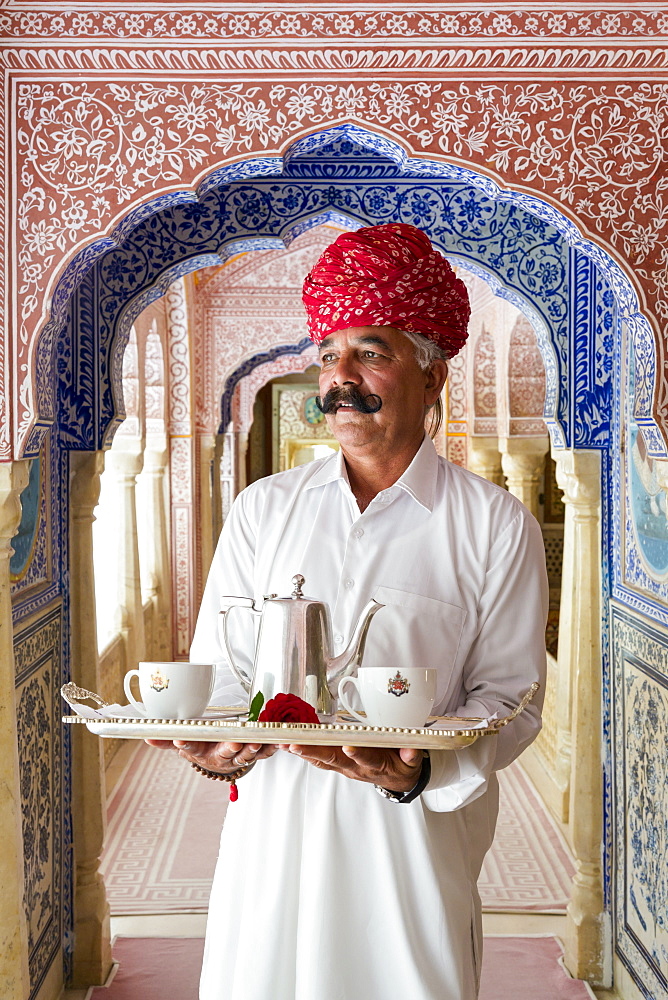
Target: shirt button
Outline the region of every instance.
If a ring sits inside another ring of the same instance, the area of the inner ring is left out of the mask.
[[[341,634],[337,634],[334,636],[334,640],[336,644],[342,644],[343,642],[343,637]]]
[[[362,529],[357,528],[353,533],[353,538],[358,539],[362,537],[364,533],[363,529]]]
[[[354,581],[349,578],[344,581],[344,585],[345,589],[350,590],[354,587]]]

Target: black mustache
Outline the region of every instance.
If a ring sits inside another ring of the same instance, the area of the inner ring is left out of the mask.
[[[374,413],[379,411],[382,406],[382,399],[374,393],[364,396],[356,386],[350,386],[345,388],[334,388],[329,390],[323,399],[317,395],[315,399],[316,404],[323,414],[333,413],[337,405],[343,403],[349,404],[356,410],[363,413]]]

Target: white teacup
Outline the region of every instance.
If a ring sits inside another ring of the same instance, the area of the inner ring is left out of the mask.
[[[393,666],[381,667],[361,667],[356,676],[346,676],[339,682],[338,695],[343,708],[356,719],[368,725],[398,728],[420,728],[424,726],[432,710],[436,695],[437,672],[435,668],[406,668]],[[350,686],[356,690],[365,712],[364,717],[352,708],[348,700],[346,690]]]
[[[210,702],[215,678],[215,666],[211,664],[180,662],[140,662],[138,668],[127,672],[124,679],[124,691],[129,701],[144,717],[160,719],[191,719],[201,717]],[[139,680],[141,702],[137,701],[131,691],[131,681],[136,676]]]

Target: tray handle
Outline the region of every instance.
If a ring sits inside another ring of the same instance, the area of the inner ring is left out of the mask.
[[[89,700],[94,702],[99,707],[106,707],[109,703],[103,700],[100,696],[93,692],[77,685],[71,681],[64,684],[61,688],[61,694],[70,706],[74,707],[75,705]]]
[[[492,728],[497,729],[502,728],[523,712],[541,686],[538,682],[534,682],[522,698],[520,702],[509,715],[498,720],[492,723]]]

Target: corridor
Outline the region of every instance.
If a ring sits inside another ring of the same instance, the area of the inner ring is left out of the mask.
[[[412,9],[370,3],[202,5],[156,0],[150,7],[1,0],[3,164],[0,166],[0,995],[2,1000],[152,1000],[137,970],[144,961],[171,984],[159,1000],[192,1000],[218,823],[194,780],[188,816],[210,839],[191,857],[176,849],[183,831],[169,824],[170,845],[146,837],[139,859],[123,858],[120,803],[144,773],[144,788],[161,788],[122,739],[93,739],[83,726],[63,726],[62,685],[94,690],[107,703],[125,703],[123,676],[140,662],[187,661],[216,545],[237,497],[276,472],[305,469],[340,448],[317,402],[320,354],[308,334],[301,293],[304,276],[340,236],[366,227],[414,226],[430,238],[434,257],[465,287],[471,306],[467,343],[431,362],[447,379],[428,418],[439,466],[484,494],[495,484],[507,510],[519,500],[533,514],[533,565],[542,571],[542,542],[549,590],[542,731],[508,775],[506,810],[494,854],[487,860],[483,1000],[502,1000],[501,967],[531,984],[526,1000],[668,1000],[668,15],[661,5],[525,0],[503,9],[487,0],[465,10],[453,1],[420,0]],[[512,659],[508,678],[542,660],[542,628],[533,628],[536,657],[512,650],[533,614],[499,615],[512,629],[487,662]],[[423,601],[436,600],[415,547],[410,579],[395,589]],[[188,973],[181,997],[163,953]],[[432,568],[460,582],[430,546]],[[340,578],[351,608],[355,573]],[[380,547],[391,571],[393,535]],[[359,553],[372,536],[356,526]],[[331,636],[344,648],[348,624]],[[526,868],[510,874],[518,849]]]

